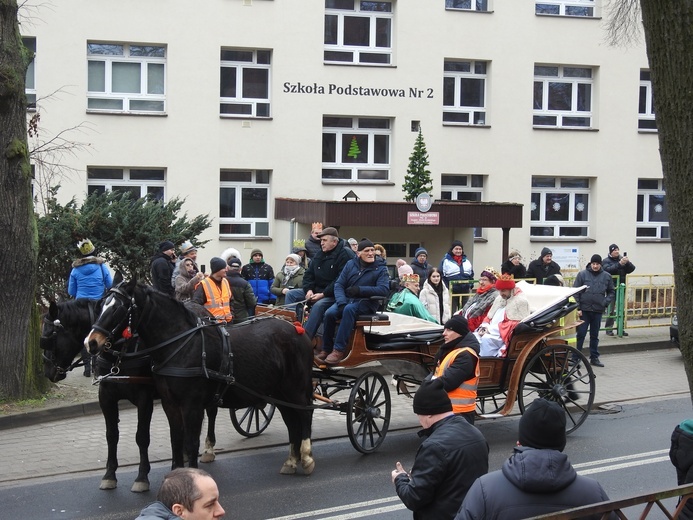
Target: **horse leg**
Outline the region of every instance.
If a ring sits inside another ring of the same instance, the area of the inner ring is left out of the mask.
[[[166,414],[169,424],[171,442],[172,458],[172,464],[171,469],[175,469],[179,467],[184,467],[184,423],[181,409],[169,400],[162,397],[162,406]]]
[[[138,424],[136,436],[136,441],[139,448],[140,461],[137,477],[131,488],[131,492],[145,492],[150,490],[150,483],[148,477],[151,468],[148,454],[148,450],[150,443],[150,428],[153,411],[153,388],[148,388],[144,385],[133,385],[131,391],[137,394]]]
[[[117,485],[116,471],[118,467],[117,452],[117,448],[119,437],[119,420],[118,399],[114,397],[112,392],[108,389],[106,384],[99,385],[99,402],[102,413],[104,417],[106,428],[106,436],[108,451],[106,468],[106,472],[102,478],[99,489],[104,490],[116,489]]]
[[[215,423],[218,410],[217,406],[209,406],[206,410],[208,419],[207,438],[206,436],[204,449],[199,462],[208,463],[215,461],[215,455],[214,448],[216,443],[215,430]]]
[[[280,474],[287,475],[295,474],[298,465],[301,446],[300,443],[300,436],[296,435],[297,431],[296,427],[297,425],[295,413],[292,409],[282,406],[278,406],[289,435],[289,443],[290,449],[288,459],[284,462],[282,467],[280,470]]]
[[[313,410],[296,410],[298,421],[301,427],[301,444],[300,448],[301,464],[305,474],[310,475],[313,471],[315,467],[315,462],[312,455],[312,444],[311,440],[312,430],[312,422]]]
[[[194,468],[198,468],[198,457],[200,442],[200,437],[204,415],[204,409],[200,408],[196,401],[194,400],[186,403],[182,410],[184,421],[184,447],[188,457],[188,466]]]

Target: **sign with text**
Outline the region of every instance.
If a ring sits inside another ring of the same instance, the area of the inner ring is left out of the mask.
[[[552,251],[552,260],[559,264],[562,270],[579,270],[584,268],[584,266],[580,266],[579,248],[575,247],[549,247]]]
[[[429,212],[425,213],[421,212],[407,212],[407,225],[439,225],[439,212]]]

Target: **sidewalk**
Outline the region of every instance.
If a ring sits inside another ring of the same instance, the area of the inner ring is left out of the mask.
[[[91,387],[91,378],[82,377],[80,370],[69,374],[62,384],[88,387],[84,401],[67,406],[19,414],[0,416],[0,459],[17,461],[0,473],[0,484],[18,480],[90,470],[104,470],[106,455],[105,428],[97,400],[98,387]],[[669,340],[668,326],[629,330],[629,336],[622,338],[602,336],[600,347],[605,368],[597,368],[595,408],[604,403],[616,403],[640,398],[688,394],[689,390],[680,352]],[[266,432],[253,439],[243,438],[234,430],[226,410],[220,410],[217,426],[217,451],[222,453],[267,446],[283,446],[287,444],[286,431],[278,412]],[[136,410],[128,403],[121,402],[119,457],[120,467],[138,463],[139,455],[134,439],[137,425]],[[152,463],[170,460],[169,430],[164,412],[158,403],[155,407],[151,428],[150,459]],[[313,440],[346,436],[346,417],[338,412],[316,410],[313,423]],[[390,387],[392,396],[391,431],[419,426],[411,408],[411,398],[396,395],[394,387]],[[645,372],[658,374],[660,377],[637,377]],[[121,482],[122,486],[130,486],[131,482]],[[483,420],[478,423],[483,432]],[[347,401],[347,393],[340,399]]]

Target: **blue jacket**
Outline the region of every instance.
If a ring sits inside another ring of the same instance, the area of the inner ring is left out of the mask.
[[[92,256],[78,259],[73,262],[73,268],[70,274],[68,285],[68,294],[75,298],[83,298],[99,300],[103,297],[105,291],[111,287],[112,283],[112,278],[109,270],[102,259]]]
[[[270,291],[274,278],[274,274],[273,269],[270,265],[263,262],[257,263],[251,262],[242,267],[241,276],[247,280],[252,288],[257,298],[257,303],[262,304],[275,302],[276,298]]]
[[[144,508],[136,519],[137,520],[175,520],[181,518],[171,512],[163,503],[157,501]]]
[[[341,273],[334,284],[334,291],[336,303],[340,306],[359,301],[361,301],[369,307],[371,312],[376,312],[379,304],[378,302],[367,300],[372,296],[378,296],[387,297],[389,292],[389,273],[384,263],[376,261],[365,266],[362,265],[360,259],[357,257],[346,263]],[[346,290],[351,287],[359,287],[359,292],[358,296],[350,297],[346,295]]]

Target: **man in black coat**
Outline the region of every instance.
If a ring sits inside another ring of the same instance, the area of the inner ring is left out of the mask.
[[[171,282],[176,260],[174,243],[170,241],[165,241],[159,244],[157,254],[151,259],[150,267],[153,287],[160,291],[165,293],[172,297],[175,297],[175,289]]]
[[[612,243],[609,247],[609,254],[603,260],[603,270],[609,274],[618,278],[615,281],[615,286],[618,287],[620,283],[625,283],[626,275],[631,273],[635,270],[635,266],[631,263],[627,256],[621,256],[619,246]],[[609,337],[614,335],[613,328],[614,322],[613,313],[614,315],[615,299],[609,306],[607,312],[607,318],[605,323],[606,333]],[[624,331],[622,336],[628,336],[628,333]]]
[[[541,251],[539,258],[531,261],[526,271],[526,278],[535,278],[537,286],[543,284],[544,279],[556,274],[561,274],[560,266],[556,262],[552,260],[552,252],[548,247],[544,247]]]

